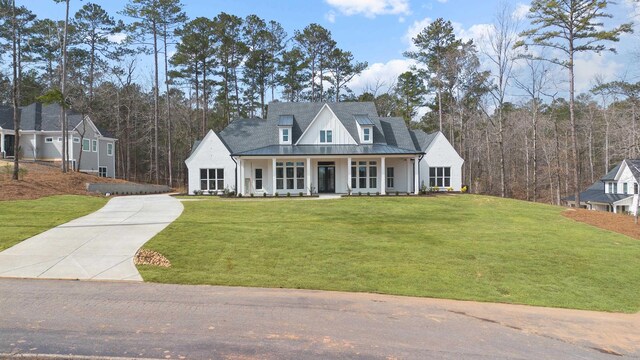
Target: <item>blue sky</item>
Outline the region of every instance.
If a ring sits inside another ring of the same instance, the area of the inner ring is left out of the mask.
[[[524,0],[270,0],[183,0],[187,14],[191,18],[202,16],[212,17],[222,11],[243,17],[253,13],[267,20],[275,20],[281,23],[291,36],[295,30],[300,29],[311,23],[317,23],[329,29],[340,47],[352,52],[357,60],[368,62],[370,66],[359,79],[353,81],[352,88],[358,92],[368,86],[373,86],[376,82],[391,83],[400,72],[406,70],[410,64],[401,54],[410,47],[410,38],[432,20],[440,17],[453,22],[459,36],[477,40],[491,22],[501,2],[506,1],[512,8],[515,16],[521,17],[526,11],[529,2]],[[637,52],[638,34],[626,36],[618,46],[619,55],[591,55],[580,57],[578,64],[578,90],[587,90],[596,73],[611,81],[619,75],[638,82]],[[60,19],[64,18],[64,6],[49,0],[16,0],[18,4],[27,6],[39,16]],[[621,0],[610,10],[614,15],[613,23],[633,21],[640,22],[640,6],[633,7],[630,0]],[[125,6],[127,0],[94,0],[117,18],[117,13]],[[80,8],[84,2],[77,0],[71,0],[71,14]]]

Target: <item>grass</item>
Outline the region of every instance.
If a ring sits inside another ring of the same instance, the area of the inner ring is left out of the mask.
[[[172,262],[172,268],[139,267],[144,279],[151,282],[316,289],[380,293],[623,312],[640,311],[640,241],[570,220],[560,215],[563,208],[512,200],[470,195],[453,195],[424,198],[350,198],[314,201],[272,200],[240,201],[217,199],[187,202],[182,216],[148,243],[144,247],[160,252]]]
[[[98,210],[105,204],[107,200],[99,197],[70,195],[63,195],[40,198],[35,200],[22,200],[0,201],[0,222],[2,230],[0,234],[0,251],[8,248],[26,239],[56,226]]]

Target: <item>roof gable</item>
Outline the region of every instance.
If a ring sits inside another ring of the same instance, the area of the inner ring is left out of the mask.
[[[325,130],[332,130],[332,142],[324,145],[354,145],[358,143],[351,135],[342,122],[338,118],[328,104],[325,104],[319,111],[295,143],[297,145],[316,145],[321,144],[320,139],[320,131]]]

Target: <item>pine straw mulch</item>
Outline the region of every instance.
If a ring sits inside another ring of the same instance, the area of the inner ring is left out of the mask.
[[[20,181],[15,181],[11,178],[13,167],[13,163],[8,161],[0,160],[0,200],[26,200],[55,195],[89,195],[85,188],[88,183],[123,183],[127,181],[108,178],[102,178],[94,175],[76,172],[62,173],[59,167],[52,164],[48,165],[30,162],[20,162],[20,168],[27,170],[21,176]]]
[[[640,224],[635,224],[633,216],[597,211],[582,209],[568,209],[562,213],[565,217],[594,226],[604,229],[623,234],[632,237],[636,239],[640,239]]]
[[[161,254],[157,252],[151,250],[145,249],[139,249],[134,258],[134,264],[139,265],[151,265],[168,268],[172,265],[169,260]]]

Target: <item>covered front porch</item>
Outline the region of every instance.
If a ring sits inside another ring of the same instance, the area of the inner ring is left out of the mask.
[[[252,195],[273,194],[284,195],[288,194],[295,195],[301,193],[308,195],[328,193],[347,194],[369,193],[374,194],[378,193],[382,195],[389,193],[418,193],[420,186],[419,156],[379,156],[375,157],[363,155],[361,156],[304,156],[282,157],[248,157],[242,156],[236,158],[238,182],[236,186],[239,194],[247,196]]]

